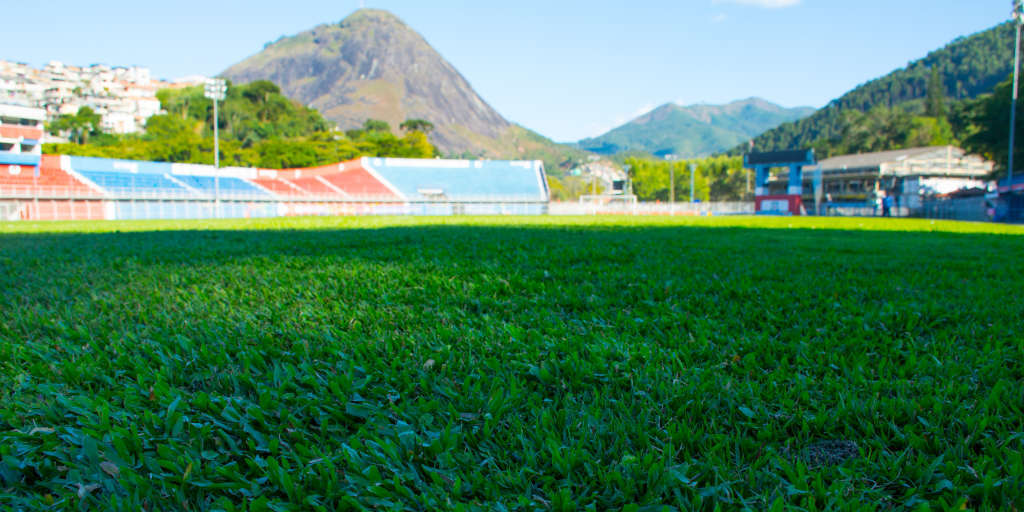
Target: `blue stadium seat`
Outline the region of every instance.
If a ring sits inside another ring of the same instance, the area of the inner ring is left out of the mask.
[[[108,191],[116,194],[137,191],[142,193],[165,194],[172,194],[178,196],[183,196],[191,194],[188,190],[161,174],[137,173],[101,171],[86,171],[78,170],[79,174]]]
[[[255,186],[248,182],[238,178],[230,177],[221,177],[219,180],[219,188],[222,193],[236,195],[246,195],[262,197],[271,196],[264,190]],[[215,190],[215,178],[211,176],[173,175],[173,178],[183,183],[187,186],[205,193],[213,193]]]

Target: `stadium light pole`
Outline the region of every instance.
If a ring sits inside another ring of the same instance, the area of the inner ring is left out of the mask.
[[[218,102],[224,100],[226,93],[226,82],[222,79],[208,79],[205,86],[204,96],[212,100],[214,109],[214,141],[215,145],[214,149],[215,179],[215,217],[221,217],[219,186],[219,135]]]
[[[1018,98],[1018,88],[1020,61],[1020,49],[1022,25],[1024,25],[1024,0],[1013,0],[1013,6],[1012,17],[1014,21],[1016,31],[1014,61],[1014,74],[1011,104],[1010,135],[1008,155],[1008,172],[1007,183],[1010,188],[1012,186],[1014,167],[1014,153],[1016,114]]]

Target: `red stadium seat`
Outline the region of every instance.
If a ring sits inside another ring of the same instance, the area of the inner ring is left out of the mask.
[[[54,197],[97,197],[103,195],[60,168],[60,155],[42,155],[38,178],[33,167],[23,166],[17,169],[17,173],[12,173],[10,166],[0,166],[0,191],[16,196],[35,195]]]

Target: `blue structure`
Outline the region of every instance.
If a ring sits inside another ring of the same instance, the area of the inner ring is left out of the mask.
[[[166,163],[122,160],[73,156],[69,158],[71,169],[89,181],[113,194],[128,194],[133,193],[183,196],[190,194],[188,190],[165,176],[171,169],[171,164]]]
[[[142,193],[188,195],[190,191],[171,180],[162,174],[151,174],[102,171],[83,171],[79,170],[78,173],[95,184],[115,194],[123,194],[137,192]]]
[[[142,174],[156,174],[160,175],[172,173],[172,163],[156,162],[111,159],[91,157],[86,157],[70,156],[70,167],[76,171],[119,173]]]
[[[214,174],[217,170],[212,166],[193,165],[184,167],[191,171],[207,171],[210,175],[177,174],[183,169],[177,164],[84,157],[70,157],[71,169],[100,187],[114,194],[126,194],[134,192],[171,195],[177,197],[195,195],[213,195],[216,189]],[[218,179],[221,193],[227,196],[263,197],[268,198],[273,196],[264,190],[241,178],[222,176]]]
[[[220,177],[219,182],[219,188],[220,192],[227,195],[236,194],[244,194],[247,196],[256,196],[271,197],[271,195],[264,190],[242,179],[231,177]],[[174,179],[193,189],[209,194],[213,194],[216,190],[214,177],[210,176],[176,175],[172,175]]]
[[[744,156],[744,167],[755,170],[755,194],[756,212],[761,213],[787,213],[799,216],[802,206],[801,198],[803,191],[803,167],[814,165],[816,161],[813,149],[750,153]],[[788,180],[785,194],[771,194],[768,183],[771,169],[777,167],[788,168]]]
[[[41,154],[23,153],[17,153],[4,151],[0,151],[0,164],[5,165],[15,165],[31,167],[36,167],[40,165],[41,158]]]

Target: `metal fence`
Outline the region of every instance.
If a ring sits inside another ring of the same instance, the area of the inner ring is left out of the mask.
[[[977,197],[942,199],[930,199],[923,201],[918,216],[930,219],[942,219],[968,221],[991,221],[989,207],[984,196]]]
[[[856,217],[871,217],[883,215],[883,209],[871,203],[827,203],[822,205],[823,216]],[[913,215],[913,210],[907,207],[892,207],[888,216],[895,217],[908,217]]]
[[[395,196],[307,195],[277,195],[232,191],[225,192],[216,197],[212,193],[186,191],[149,189],[130,190],[120,189],[99,191],[82,187],[0,185],[0,220],[74,220],[97,219],[119,220],[140,219],[252,218],[261,217],[331,215],[534,215],[547,213],[547,201],[519,197],[484,195],[477,196],[400,198]]]
[[[728,202],[662,203],[658,202],[616,203],[599,204],[595,203],[563,202],[551,202],[548,208],[548,213],[555,215],[631,215],[680,216],[739,215],[751,215],[755,213],[755,204],[751,202]]]
[[[213,194],[205,191],[151,190],[96,190],[84,187],[44,186],[0,184],[0,220],[169,219],[272,217],[310,215],[604,215],[699,216],[750,215],[755,213],[754,202],[680,202],[675,204],[659,202],[588,202],[548,202],[504,196],[467,196],[450,199],[433,197],[399,198],[395,196],[295,195],[276,195],[227,190],[219,195],[220,208]],[[951,199],[926,199],[919,208],[892,208],[891,216],[972,221],[992,220],[992,209],[983,196]],[[828,216],[881,216],[883,212],[872,203],[825,203],[821,214]]]
[[[427,195],[408,197],[399,197],[393,194],[383,195],[355,195],[340,193],[323,194],[301,193],[297,191],[293,194],[245,191],[223,190],[217,195],[211,190],[189,190],[141,188],[106,188],[101,191],[80,186],[76,187],[60,186],[40,186],[17,184],[0,184],[0,199],[64,199],[68,200],[85,199],[121,200],[130,201],[212,201],[218,199],[222,201],[273,202],[327,202],[350,203],[462,203],[470,204],[521,203],[537,204],[546,201],[521,195],[462,195],[451,197]]]

